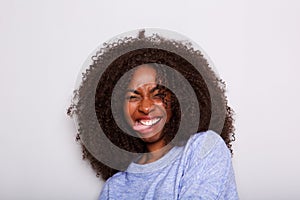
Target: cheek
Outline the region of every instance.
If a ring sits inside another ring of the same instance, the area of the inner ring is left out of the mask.
[[[127,102],[125,102],[123,108],[124,114],[124,116],[128,122],[129,121],[131,120],[131,116],[132,116],[135,110],[135,106],[136,107],[133,103]]]
[[[127,121],[128,115],[129,117],[128,107],[128,103],[126,102],[124,102],[123,109],[124,117]]]
[[[155,105],[157,109],[161,113],[165,116],[167,121],[170,119],[172,111],[171,113],[170,105],[169,107],[166,107],[166,105],[162,103],[158,103],[160,104],[155,104]]]

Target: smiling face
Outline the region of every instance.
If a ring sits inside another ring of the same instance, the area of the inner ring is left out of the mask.
[[[142,140],[148,144],[154,144],[159,146],[158,148],[164,146],[163,137],[164,139],[163,131],[162,131],[165,125],[169,121],[172,114],[171,112],[170,103],[171,93],[167,90],[156,83],[156,70],[149,65],[144,64],[138,67],[135,71],[128,86],[125,98],[124,109],[124,114],[128,124],[137,134]]]

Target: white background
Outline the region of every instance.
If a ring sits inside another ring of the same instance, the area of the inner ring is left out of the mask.
[[[0,0],[0,65],[1,69],[0,88],[0,154],[0,199],[22,199],[26,200],[43,199],[97,199],[103,183],[95,175],[87,162],[81,160],[80,146],[75,142],[75,128],[72,120],[67,117],[66,110],[70,102],[77,76],[87,56],[100,44],[120,33],[141,27],[155,27],[173,30],[191,38],[201,46],[210,57],[221,76],[227,82],[229,103],[236,112],[236,138],[233,161],[240,199],[287,199],[291,200],[300,198],[300,162],[298,158],[300,134],[298,126],[300,117],[300,85],[297,79],[300,71],[300,3],[296,0],[260,0],[223,0],[196,1],[156,0],[149,1],[127,0],[112,1],[44,0]]]

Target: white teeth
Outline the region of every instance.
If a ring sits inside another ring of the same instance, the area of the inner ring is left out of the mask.
[[[155,119],[147,120],[141,120],[139,121],[142,125],[149,126],[156,124],[160,119],[161,118],[153,118]]]

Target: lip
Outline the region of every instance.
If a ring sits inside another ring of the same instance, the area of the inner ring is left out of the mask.
[[[144,118],[137,120],[137,122],[145,126],[153,126],[158,123],[161,119],[161,117],[156,117],[154,118]]]
[[[162,120],[163,118],[159,116],[155,117],[151,117],[145,116],[146,117],[141,117],[137,118],[132,128],[136,131],[144,135],[144,134],[151,133],[156,129],[163,120]]]

